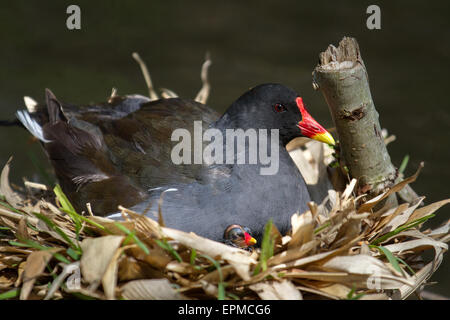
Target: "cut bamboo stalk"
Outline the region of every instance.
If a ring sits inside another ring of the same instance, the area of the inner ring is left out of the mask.
[[[397,170],[392,163],[383,138],[379,121],[379,117],[372,99],[367,72],[361,56],[358,44],[355,38],[344,37],[337,48],[331,44],[325,51],[320,54],[320,61],[313,73],[313,87],[320,90],[324,96],[332,115],[339,138],[340,153],[349,171],[351,177],[358,179],[358,194],[367,193],[373,197],[392,185],[396,181],[398,174]]]

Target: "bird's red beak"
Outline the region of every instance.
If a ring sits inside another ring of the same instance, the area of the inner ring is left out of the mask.
[[[249,233],[245,232],[244,231],[245,243],[248,246],[252,246],[256,244],[257,243],[256,239],[252,237]]]
[[[299,127],[303,136],[308,137],[312,139],[326,143],[330,145],[335,145],[335,141],[329,132],[322,127],[307,111],[300,96],[296,100],[297,105],[301,113],[302,117],[302,121],[299,122],[297,126]]]

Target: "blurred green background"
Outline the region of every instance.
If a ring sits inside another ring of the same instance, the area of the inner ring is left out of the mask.
[[[450,124],[448,71],[450,66],[448,1],[294,1],[164,1],[2,1],[0,5],[0,119],[12,119],[16,109],[24,107],[23,96],[28,95],[42,103],[45,87],[50,88],[63,101],[79,104],[103,101],[110,95],[112,86],[118,88],[118,94],[147,93],[142,73],[130,54],[136,50],[147,63],[156,88],[169,88],[183,97],[194,98],[201,86],[199,75],[206,50],[210,52],[213,62],[210,72],[212,90],[208,104],[221,112],[235,99],[250,87],[264,82],[279,82],[291,87],[301,94],[314,117],[326,127],[333,126],[326,104],[320,92],[315,92],[311,85],[311,73],[318,60],[318,54],[331,43],[336,45],[344,35],[357,37],[369,75],[372,94],[383,127],[398,138],[388,148],[394,164],[399,166],[404,156],[409,154],[411,158],[406,171],[407,176],[415,171],[420,161],[425,161],[425,167],[413,188],[430,203],[449,197],[450,170],[449,133]],[[0,128],[0,164],[5,163],[10,155],[14,155],[13,180],[20,184],[23,176],[37,180],[37,170],[30,160],[34,157],[46,164],[45,158],[38,144],[30,142],[29,135],[19,128]],[[427,289],[450,297],[449,256],[431,280],[440,282]],[[74,3],[81,7],[81,30],[70,31],[66,27],[66,7]],[[366,25],[366,9],[372,3],[381,7],[381,30],[367,30]],[[450,209],[447,205],[429,225],[436,225],[447,219]]]

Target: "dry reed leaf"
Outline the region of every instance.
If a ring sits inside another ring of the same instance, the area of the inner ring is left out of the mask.
[[[286,148],[289,153],[294,150],[298,149],[305,146],[307,143],[307,142],[311,141],[311,139],[304,137],[297,137],[290,141],[286,146]]]
[[[319,271],[310,271],[298,269],[293,269],[289,271],[283,273],[285,278],[301,279],[306,279],[315,280],[323,282],[336,283],[344,283],[348,282],[355,283],[366,282],[368,275],[351,275],[346,272],[341,272]]]
[[[344,272],[313,272],[306,271],[302,272],[288,272],[283,276],[291,278],[299,278],[320,281],[324,283],[337,283],[344,284],[360,289],[368,289],[379,288],[379,290],[390,289],[394,289],[404,284],[412,285],[412,282],[409,281],[400,277],[387,274],[376,275],[368,274],[355,274]]]
[[[370,275],[376,274],[380,275],[392,275],[393,271],[389,268],[383,262],[379,260],[374,257],[367,255],[354,255],[352,256],[337,256],[332,258],[323,264],[323,268],[330,270],[339,271],[345,272],[353,274]],[[402,275],[397,272],[398,271],[394,271],[398,277]]]
[[[434,240],[431,238],[426,237],[421,239],[413,240],[386,245],[384,247],[393,253],[400,253],[411,250],[416,251],[421,251],[427,248],[433,247],[436,252],[441,249],[448,250],[448,245],[443,242]],[[397,235],[397,237],[401,235],[401,233]]]
[[[335,297],[339,299],[346,299],[348,295],[351,290],[352,289],[347,286],[339,283],[333,283],[333,284],[323,287],[319,288],[318,290],[326,293]]]
[[[25,217],[21,218],[23,219],[20,219],[17,227],[16,236],[19,239],[30,239],[30,238],[26,221]]]
[[[118,274],[118,266],[119,268],[118,259],[126,249],[136,246],[134,245],[129,245],[127,246],[121,247],[116,250],[109,264],[106,269],[102,278],[102,284],[106,299],[111,300],[115,300],[115,291],[117,282]]]
[[[11,185],[10,187],[9,180],[10,164],[13,158],[11,156],[3,168],[0,178],[0,194],[4,196],[8,203],[14,207],[15,208],[21,208],[23,205],[24,200],[19,194],[12,190]]]
[[[317,254],[303,258],[297,259],[293,261],[291,261],[287,263],[282,263],[275,266],[271,269],[278,271],[279,270],[296,267],[300,267],[306,265],[310,263],[319,261],[329,257],[335,254],[340,250],[338,249],[329,251]]]
[[[23,284],[20,293],[20,300],[27,300],[31,291],[36,280],[43,272],[47,264],[51,259],[54,253],[61,249],[54,249],[35,251],[29,255],[24,266],[23,272],[22,279]]]
[[[304,178],[305,182],[309,185],[316,185],[319,179],[319,174],[317,166],[315,166],[309,161],[305,155],[305,151],[299,148],[289,152],[289,154]]]
[[[301,214],[296,213],[291,217],[292,233],[291,239],[288,244],[289,249],[297,247],[312,240],[314,235],[314,230],[315,222],[312,215],[311,210]]]
[[[347,186],[342,195],[342,197],[344,201],[349,199],[353,192],[357,182],[357,179],[352,179],[350,183]]]
[[[166,266],[166,270],[169,271],[175,272],[182,275],[186,275],[190,274],[197,273],[197,272],[194,267],[190,264],[186,262],[170,261]]]
[[[336,235],[335,240],[330,247],[332,249],[345,245],[361,234],[361,220],[366,218],[371,214],[356,214],[354,211],[347,216],[346,221],[342,222],[337,231],[338,231]]]
[[[25,248],[16,247],[10,246],[0,246],[0,252],[11,253],[18,253],[27,255],[32,253],[33,251],[29,249]]]
[[[64,267],[63,268],[62,272],[56,277],[52,283],[52,285],[48,291],[44,299],[45,300],[49,300],[53,297],[56,292],[60,287],[65,278],[77,270],[79,273],[80,264],[79,260],[70,264],[60,264]]]
[[[386,294],[384,293],[376,293],[370,294],[370,293],[368,294],[364,294],[361,298],[360,296],[359,300],[391,300],[393,299]],[[411,287],[406,285],[405,285],[407,287]]]
[[[216,299],[218,298],[218,286],[204,280],[200,280],[199,282],[201,285],[201,287],[206,295],[212,297]]]
[[[442,236],[446,236],[449,232],[450,226],[450,220],[448,220],[445,224],[438,228],[433,230],[429,233],[428,232],[428,236],[435,238],[438,238]]]
[[[222,267],[220,273],[217,269],[211,272],[210,272],[201,278],[202,281],[205,281],[211,283],[216,283],[220,282],[222,276],[222,279],[226,279],[236,273],[235,272],[234,267],[231,265],[227,265]]]
[[[151,279],[149,280],[139,280],[131,281],[122,286],[120,289],[123,297],[128,300],[182,300],[186,299],[183,295],[179,293],[175,290],[167,279]]]
[[[47,224],[43,221],[42,220],[38,220],[35,227],[41,232],[43,232],[60,241],[66,244],[69,244],[60,234],[53,230],[49,228]],[[67,229],[63,228],[65,234],[74,242],[76,242],[76,237],[74,233]]]
[[[138,247],[134,247],[129,249],[129,254],[138,260],[144,261],[151,266],[160,270],[164,270],[166,268],[167,264],[171,262],[173,258],[168,252],[159,246],[154,243],[150,245],[146,245],[149,252],[148,255],[142,248]]]
[[[0,275],[0,290],[6,290],[14,285],[14,278],[9,278],[3,275]]]
[[[196,96],[194,100],[203,104],[206,104],[207,101],[209,96],[210,90],[210,84],[208,80],[208,70],[210,66],[212,63],[209,53],[207,52],[205,56],[205,60],[203,64],[202,63],[201,74],[202,87]]]
[[[406,209],[402,212],[398,214],[392,219],[386,225],[381,232],[381,235],[389,232],[396,229],[398,227],[405,224],[409,219],[418,206],[420,205],[425,197],[421,197],[414,200],[414,201],[409,208]]]
[[[149,278],[162,278],[166,275],[163,272],[154,268],[150,265],[143,261],[138,260],[131,256],[126,255],[119,261],[118,280],[119,282],[126,281],[135,280]]]
[[[421,162],[415,174],[408,178],[407,178],[391,187],[389,190],[379,195],[364,203],[359,207],[358,211],[359,213],[364,212],[368,212],[381,201],[389,196],[394,193],[399,191],[404,188],[407,184],[414,182],[420,173],[420,172],[424,166],[424,162]]]
[[[276,281],[268,282],[262,282],[254,284],[249,286],[250,289],[257,293],[260,298],[264,300],[302,300],[303,298],[300,292],[291,281],[285,280],[280,282]]]
[[[123,236],[115,236],[111,235],[95,238],[86,238],[81,243],[81,247],[83,251],[83,254],[80,261],[80,266],[83,279],[92,285],[93,291],[100,283],[117,250],[120,246],[124,238]]]
[[[415,273],[412,277],[414,284],[413,286],[403,285],[398,288],[394,294],[393,299],[405,299],[411,294],[420,288],[432,275],[438,267],[442,259],[442,252],[439,255],[440,258],[438,262],[434,261],[431,262]]]
[[[340,298],[331,294],[329,294],[316,288],[315,286],[311,285],[311,281],[299,279],[293,279],[291,280],[295,283],[302,284],[295,287],[300,290],[303,293],[311,293],[321,298],[325,298],[333,300],[339,300]]]
[[[19,287],[21,285],[23,278],[23,272],[25,268],[26,264],[26,261],[24,261],[20,263],[18,267],[17,272],[18,275],[16,280],[14,284],[15,287]]]
[[[167,237],[171,238],[188,247],[193,248],[215,259],[221,259],[225,260],[233,266],[240,277],[245,280],[250,280],[250,264],[256,264],[256,261],[251,257],[249,252],[223,244],[206,238],[201,237],[193,233],[189,233],[165,227],[161,229]]]
[[[272,266],[298,259],[299,259],[315,249],[317,246],[319,241],[317,240],[313,240],[303,244],[301,247],[297,247],[290,249],[289,249],[271,257],[267,262],[268,266]]]
[[[371,228],[373,229],[372,234],[374,236],[378,234],[381,229],[399,214],[401,213],[409,207],[409,203],[403,203],[397,207],[391,208],[381,214],[376,213],[372,215],[372,219],[377,219],[378,217],[378,221],[375,221],[374,226]]]
[[[445,199],[447,200],[442,200],[423,207],[418,209],[412,214],[407,222],[409,222],[408,223],[434,213],[435,212],[443,206],[449,203],[450,203],[450,199]]]

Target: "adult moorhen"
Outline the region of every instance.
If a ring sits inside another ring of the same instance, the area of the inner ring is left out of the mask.
[[[151,101],[141,96],[118,97],[107,103],[92,106],[78,107],[60,103],[50,91],[46,91],[46,109],[38,108],[33,112],[17,111],[17,117],[32,134],[41,140],[63,189],[77,209],[82,209],[89,201],[95,214],[117,217],[117,205],[122,205],[155,218],[154,212],[160,207],[167,226],[193,232],[215,240],[221,240],[225,229],[231,224],[245,225],[255,232],[253,236],[259,240],[266,222],[271,218],[282,234],[289,230],[291,214],[307,210],[307,203],[310,199],[304,180],[285,148],[286,144],[295,137],[304,136],[334,145],[333,137],[309,115],[305,108],[301,97],[293,90],[278,84],[264,84],[251,89],[234,102],[221,117],[209,107],[193,101],[176,98]],[[202,139],[199,143],[194,140],[194,159],[207,143],[222,137],[223,149],[217,148],[198,164],[180,163],[173,160],[175,143],[171,139],[176,128]],[[254,130],[260,138],[266,134],[267,140],[256,140],[259,154],[267,154],[266,158],[253,158],[251,138],[235,144],[235,137],[227,135],[228,130]],[[263,169],[268,167],[267,157],[270,153],[275,163],[270,174],[262,174]],[[219,163],[216,157],[222,150],[224,161]],[[225,148],[232,144],[230,159]],[[200,133],[196,132],[198,124],[193,121],[201,121]],[[209,131],[209,141],[202,135]],[[249,164],[241,159],[253,159]]]

